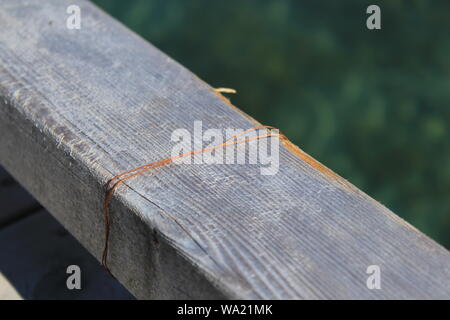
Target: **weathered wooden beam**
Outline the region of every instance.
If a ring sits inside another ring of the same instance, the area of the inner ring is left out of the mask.
[[[9,223],[33,213],[41,208],[38,202],[17,183],[0,165],[0,228]]]
[[[450,278],[450,253],[380,204],[291,145],[283,144],[280,149],[280,168],[276,175],[261,175],[257,165],[169,165],[135,178],[118,189],[111,204],[112,223],[109,264],[114,275],[138,298],[443,298],[449,298]],[[202,120],[204,128],[252,128],[258,123],[241,112],[194,75],[88,2],[52,0],[8,0],[0,3],[0,162],[85,246],[97,257],[101,257],[104,235],[102,208],[105,183],[114,175],[137,166],[169,157],[172,149],[171,134],[178,128],[192,128],[194,121]],[[81,7],[81,30],[66,28],[66,9],[71,3]],[[371,264],[381,267],[381,290],[368,290],[366,270]]]

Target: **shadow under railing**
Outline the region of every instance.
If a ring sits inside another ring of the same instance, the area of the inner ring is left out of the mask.
[[[6,187],[10,193],[13,188],[15,201],[21,201],[31,208],[37,208],[33,212],[30,208],[25,214],[18,212],[17,219],[13,219],[10,209],[8,222],[0,225],[0,291],[0,299],[12,299],[16,298],[31,299],[135,299],[132,295],[116,280],[107,273],[93,256],[44,209],[31,203],[29,194],[14,182],[6,184],[0,188],[0,193],[6,194]],[[74,273],[67,273],[67,268],[72,265],[78,266],[80,271],[80,289],[75,288],[69,289],[66,282]],[[10,181],[11,177],[3,170],[0,174],[0,180]],[[0,200],[0,216],[6,212],[6,208]]]

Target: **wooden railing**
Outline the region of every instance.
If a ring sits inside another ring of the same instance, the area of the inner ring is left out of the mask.
[[[167,165],[134,178],[117,189],[110,204],[111,224],[108,261],[112,274],[137,298],[286,298],[290,299],[347,298],[449,298],[450,278],[450,253],[380,204],[288,142],[280,144],[278,173],[262,176],[257,165]],[[35,0],[3,0],[0,4],[0,163],[93,254],[100,260],[104,247],[105,228],[102,207],[107,181],[117,174],[140,165],[169,157],[173,143],[170,138],[175,129],[192,128],[195,121],[202,121],[204,128],[251,128],[259,124],[235,107],[203,81],[87,1]],[[81,8],[81,29],[68,29],[66,8],[73,3]],[[368,289],[368,266],[380,267],[381,289]]]

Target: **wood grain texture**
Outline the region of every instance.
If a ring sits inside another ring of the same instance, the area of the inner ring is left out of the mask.
[[[168,165],[131,180],[118,190],[112,202],[112,224],[109,263],[114,274],[137,298],[270,298],[305,299],[450,298],[450,254],[383,206],[341,178],[322,167],[293,146],[282,146],[280,153],[280,171],[272,176],[263,176],[256,165]],[[103,246],[103,228],[101,207],[105,183],[114,175],[137,166],[168,157],[173,146],[170,136],[178,128],[192,129],[194,121],[201,120],[204,128],[252,128],[258,123],[234,107],[193,74],[86,1],[36,0],[6,0],[0,5],[0,162],[85,246],[99,259]],[[65,8],[74,3],[81,7],[82,25],[80,30],[67,30]],[[368,265],[380,265],[382,272],[382,290],[369,290],[366,286]]]

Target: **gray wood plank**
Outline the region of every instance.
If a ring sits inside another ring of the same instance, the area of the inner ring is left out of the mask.
[[[256,165],[169,165],[131,180],[118,190],[112,202],[112,222],[109,264],[114,275],[138,298],[300,298],[304,299],[337,298],[449,298],[450,278],[450,253],[380,204],[290,144],[280,147],[280,169],[276,175],[263,176]],[[7,0],[0,5],[0,162],[85,246],[99,259],[102,253],[104,232],[101,207],[106,182],[114,175],[137,166],[169,157],[173,146],[170,136],[178,128],[192,129],[194,121],[201,120],[204,128],[251,128],[259,123],[240,111],[193,74],[86,1],[51,0],[41,1]],[[67,30],[65,8],[74,3],[81,7],[82,25],[81,30]],[[382,272],[382,290],[369,290],[366,286],[368,265],[380,265]]]
[[[90,254],[45,210],[41,210],[35,214],[25,218],[5,228],[0,229],[0,285],[0,289],[5,286],[5,279],[10,284],[9,288],[3,288],[3,294],[8,298],[14,298],[18,295],[25,299],[133,299],[132,295],[103,269],[96,259]],[[81,269],[81,288],[69,290],[66,283],[68,277],[67,266],[76,265]]]

